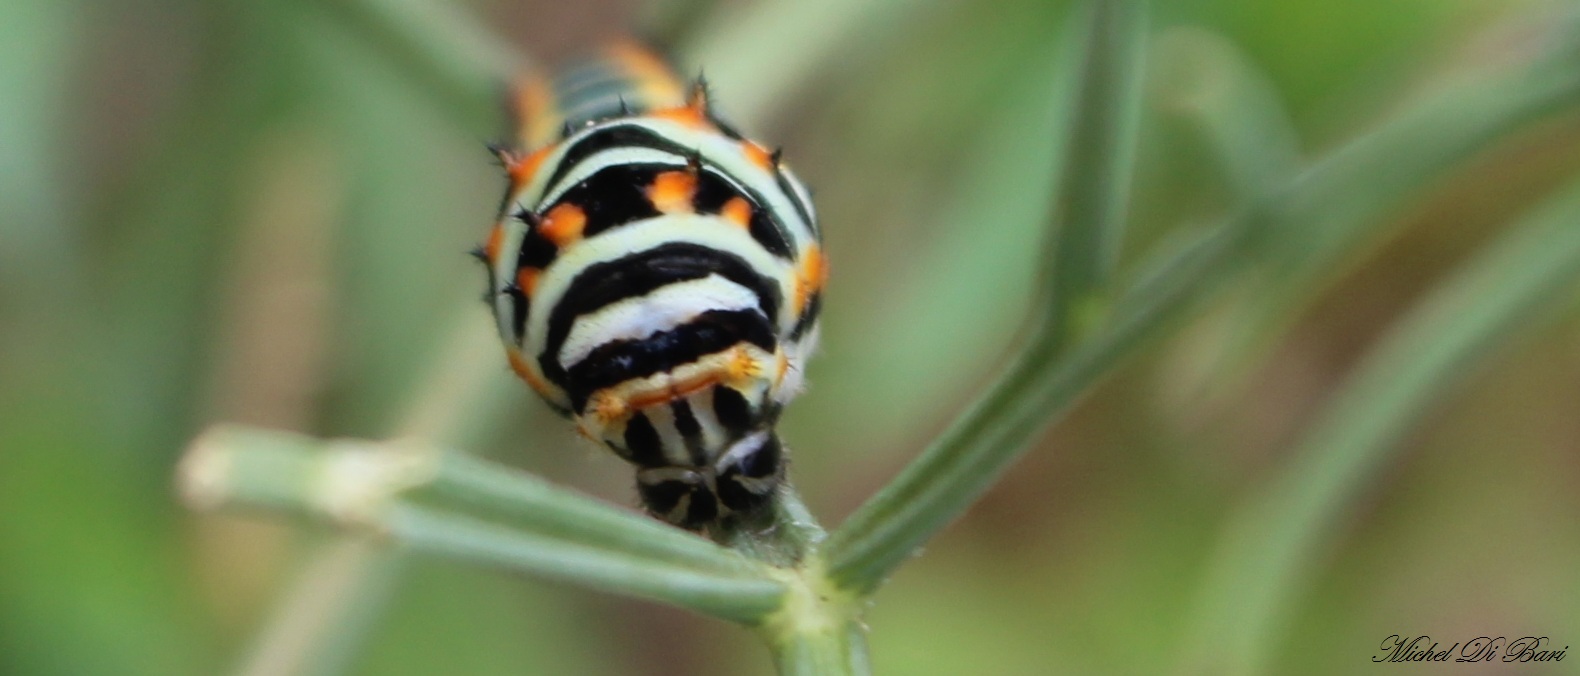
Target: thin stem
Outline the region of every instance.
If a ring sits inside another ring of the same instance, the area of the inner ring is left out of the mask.
[[[1025,438],[1004,438],[1002,443],[986,441],[1006,429],[1025,426],[1012,412],[1046,379],[1049,362],[1063,349],[1076,313],[1083,325],[1094,294],[1103,286],[1108,265],[1100,260],[1114,247],[1121,230],[1131,169],[1135,108],[1139,103],[1139,64],[1145,27],[1144,3],[1137,0],[1095,0],[1089,11],[1088,37],[1080,63],[1075,111],[1071,118],[1052,227],[1053,243],[1045,267],[1054,272],[1044,282],[1044,299],[1033,308],[1031,339],[991,390],[913,464],[870,500],[831,536],[828,553],[834,578],[853,589],[870,591],[911,553],[990,485],[1015,455]],[[1032,414],[1033,419],[1045,419],[1046,411]]]
[[[681,566],[723,574],[761,574],[762,566],[689,533],[555,485],[536,476],[511,470],[468,455],[448,452],[438,459],[437,471],[431,483],[414,493],[414,498],[476,516],[487,517],[522,529],[605,549],[615,550]]]
[[[847,621],[816,632],[793,634],[773,644],[776,669],[783,676],[860,676],[871,673],[864,628],[857,621]]]
[[[815,676],[863,676],[870,673],[866,640],[866,629],[859,616],[864,603],[859,597],[836,587],[826,575],[821,559],[810,558],[800,569],[785,575],[786,594],[781,608],[766,618],[761,627],[761,632],[772,650],[780,675]]]
[[[292,434],[223,426],[212,429],[196,440],[181,466],[181,485],[188,502],[199,509],[237,506],[289,511],[332,522],[354,532],[385,534],[413,548],[449,554],[596,588],[642,596],[740,622],[753,623],[778,606],[785,589],[766,566],[703,539],[484,461],[429,449],[365,442],[323,442]]]
[[[753,521],[732,525],[728,528],[717,528],[711,534],[715,541],[733,550],[741,552],[747,556],[781,568],[793,568],[802,564],[816,549],[826,537],[826,533],[804,504],[793,486],[786,485],[781,490],[768,513]]]
[[[1050,291],[1052,335],[1046,337],[1048,349],[1055,349],[1095,326],[1106,303],[1106,292],[1125,225],[1139,115],[1147,20],[1145,0],[1111,0],[1092,2],[1087,8],[1084,45],[1077,67],[1074,100],[1050,225],[1053,234],[1046,274],[1052,277],[1044,284]]]
[[[833,532],[825,549],[833,578],[844,588],[865,592],[873,590],[918,547],[990,487],[1038,431],[1058,420],[1087,389],[1144,340],[1156,337],[1157,329],[1185,313],[1222,278],[1211,273],[1232,255],[1255,220],[1245,217],[1178,253],[1151,282],[1152,292],[1133,294],[1143,305],[1124,307],[1104,333],[1074,349],[1055,369],[1049,366],[1046,356],[1027,352],[1011,365],[986,395],[888,485]]]
[[[785,590],[782,584],[763,575],[723,575],[606,549],[583,545],[583,541],[550,537],[420,507],[395,504],[382,525],[396,541],[417,551],[454,557],[471,563],[484,563],[533,574],[544,578],[663,602],[744,624],[755,624],[779,607]]]

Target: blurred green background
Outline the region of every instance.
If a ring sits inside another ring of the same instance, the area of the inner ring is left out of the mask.
[[[488,227],[504,181],[482,147],[490,131],[454,117],[407,65],[312,3],[179,0],[8,0],[0,5],[0,674],[210,674],[232,670],[326,531],[242,515],[195,515],[179,505],[171,479],[184,444],[211,422],[235,421],[331,436],[385,437],[432,376],[435,350],[466,322],[488,327],[480,273],[464,254]],[[1202,578],[1228,513],[1281,469],[1291,444],[1365,350],[1431,285],[1580,168],[1580,105],[1509,133],[1386,213],[1365,247],[1271,312],[1254,308],[1255,277],[1241,277],[1172,339],[1155,344],[1098,388],[968,514],[897,575],[868,615],[877,674],[1161,674],[1179,659]],[[786,415],[797,486],[829,526],[867,497],[973,396],[1005,354],[1029,298],[1059,138],[1066,2],[882,0],[855,32],[790,31],[749,49],[817,51],[819,66],[753,120],[753,135],[779,144],[815,192],[835,269],[810,390]],[[1370,483],[1296,595],[1272,657],[1273,674],[1347,674],[1368,664],[1386,635],[1545,635],[1580,648],[1580,323],[1570,302],[1485,363],[1420,423]],[[1523,59],[1550,40],[1568,3],[1536,0],[1181,0],[1157,3],[1124,270],[1149,250],[1234,208],[1280,167],[1323,154],[1440,84]],[[772,666],[748,632],[680,611],[443,562],[408,561],[352,666],[358,674],[762,674]],[[752,3],[479,1],[457,6],[536,58],[553,61],[641,25],[687,44],[727,36]],[[475,450],[623,504],[633,504],[628,469],[578,440],[521,387],[504,388],[508,423],[475,431]],[[1223,99],[1248,107],[1255,143],[1235,164],[1211,115]],[[715,82],[726,115],[733,95],[774,90],[745,73]],[[1580,674],[1580,657],[1495,673]]]

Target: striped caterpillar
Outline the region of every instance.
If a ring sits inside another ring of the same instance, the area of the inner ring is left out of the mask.
[[[517,143],[494,148],[509,176],[509,186],[497,219],[479,255],[489,270],[491,305],[511,366],[552,408],[575,422],[581,434],[600,443],[636,467],[638,493],[649,512],[677,526],[697,530],[728,516],[753,513],[771,502],[784,478],[785,453],[774,428],[783,408],[801,390],[803,368],[818,339],[817,323],[826,273],[816,216],[806,190],[775,153],[744,137],[712,111],[704,82],[685,87],[651,52],[619,44],[600,56],[567,67],[555,78],[530,77],[516,89]]]

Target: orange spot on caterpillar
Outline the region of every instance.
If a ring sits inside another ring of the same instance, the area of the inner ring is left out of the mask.
[[[483,250],[489,264],[491,267],[498,258],[499,251],[503,244],[503,240],[505,235],[505,228],[500,224],[496,223],[491,230]]]
[[[557,146],[550,146],[542,148],[529,154],[523,155],[513,149],[496,145],[492,149],[497,159],[505,168],[510,181],[510,193],[513,194],[522,189],[531,179],[537,170]]]
[[[531,298],[534,294],[542,270],[535,267],[524,267],[517,271],[517,285],[525,297]]]
[[[744,141],[742,144],[742,151],[751,163],[767,171],[773,171],[775,164],[774,154],[762,146],[752,141]]]
[[[733,349],[726,365],[724,377],[727,383],[739,389],[744,389],[749,382],[761,375],[762,370],[757,361],[745,349],[738,347]]]
[[[647,196],[657,210],[666,214],[689,213],[694,212],[694,198],[697,188],[697,177],[693,170],[683,170],[681,171],[670,171],[659,174],[647,190]]]
[[[808,251],[807,265],[810,272],[809,277],[813,283],[815,291],[821,291],[826,284],[828,278],[829,270],[826,257],[817,245],[811,245]]]
[[[740,227],[745,228],[749,227],[752,211],[751,205],[745,198],[737,196],[727,201],[721,209],[720,213],[723,218]]]
[[[797,271],[795,292],[792,307],[793,311],[798,315],[803,311],[810,296],[822,290],[827,281],[828,269],[825,258],[817,245],[813,244],[808,246],[803,253]]]
[[[763,377],[763,366],[752,354],[747,344],[741,343],[732,348],[704,356],[696,362],[681,367],[676,374],[656,381],[631,381],[600,390],[589,399],[589,411],[595,414],[600,422],[606,424],[635,411],[670,402],[722,383],[739,390],[748,390],[753,382]]]
[[[557,205],[542,218],[538,232],[547,239],[562,249],[579,240],[586,225],[586,213],[580,206],[568,202]]]
[[[507,348],[507,357],[512,370],[533,389],[546,399],[553,400],[553,394],[547,384],[530,366],[519,350],[512,348]]]
[[[705,110],[696,108],[689,104],[654,111],[650,115],[658,119],[668,120],[689,128],[704,128],[711,124],[707,118]]]
[[[512,194],[524,188],[547,158],[558,146],[550,145],[533,152],[523,157],[512,157],[512,161],[506,161],[506,167],[511,183]]]
[[[707,372],[685,380],[672,382],[669,387],[661,390],[641,393],[631,397],[626,403],[631,410],[638,410],[673,401],[717,384],[720,378],[718,372]]]
[[[629,415],[631,408],[625,400],[613,392],[605,390],[594,395],[590,403],[589,409],[595,419],[602,425],[607,425]]]

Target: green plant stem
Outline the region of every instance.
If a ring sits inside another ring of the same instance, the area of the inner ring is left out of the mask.
[[[786,571],[783,577],[787,591],[783,605],[765,619],[759,630],[772,650],[779,673],[783,675],[831,676],[863,676],[871,672],[867,654],[866,630],[859,617],[864,604],[862,598],[832,584],[821,559],[813,556],[795,571]]]
[[[780,568],[794,568],[804,563],[826,537],[826,533],[804,504],[792,486],[786,485],[772,504],[771,510],[757,522],[731,525],[728,529],[719,528],[710,534],[718,543],[752,558]]]
[[[597,588],[654,599],[739,622],[753,624],[778,607],[785,588],[764,565],[698,537],[550,485],[535,478],[458,455],[407,446],[361,442],[323,442],[292,434],[220,425],[197,439],[181,466],[181,485],[189,504],[202,508],[240,506],[292,512],[330,521],[354,532],[382,534],[414,549],[456,556]]]
[[[1136,0],[1098,0],[1092,4],[1069,129],[1051,225],[1053,241],[1045,268],[1054,271],[1042,284],[1043,298],[1033,308],[1030,336],[1021,352],[985,396],[899,476],[854,513],[829,539],[828,554],[833,578],[852,590],[871,591],[916,548],[970,504],[1014,458],[1034,430],[1005,436],[1007,430],[1027,430],[1076,393],[1055,394],[1065,401],[1045,404],[1038,389],[1059,381],[1056,391],[1065,392],[1063,382],[1048,378],[1051,362],[1064,349],[1073,327],[1090,328],[1109,264],[1102,262],[1121,234],[1132,164],[1135,107],[1139,105],[1140,64],[1145,26],[1145,4]],[[1027,411],[1028,401],[1049,407]]]
[[[1140,110],[1147,24],[1145,0],[1101,0],[1088,4],[1084,23],[1084,45],[1076,65],[1075,91],[1051,218],[1050,260],[1043,270],[1052,277],[1040,286],[1049,290],[1050,333],[1035,342],[1045,349],[1058,350],[1073,338],[1095,327],[1107,302],[1106,293],[1123,234],[1134,163],[1136,135]]]
[[[485,517],[523,530],[676,565],[724,575],[760,575],[764,567],[706,540],[657,521],[559,487],[534,475],[509,470],[466,454],[446,453],[439,457],[437,471],[431,483],[413,492],[413,498],[470,515]]]
[[[1565,306],[1580,281],[1580,183],[1521,222],[1432,292],[1373,349],[1297,446],[1293,461],[1279,478],[1238,510],[1227,529],[1219,555],[1207,578],[1195,641],[1188,647],[1185,674],[1260,674],[1272,638],[1278,637],[1284,605],[1305,586],[1300,581],[1316,553],[1335,538],[1355,496],[1367,488],[1400,447],[1399,442],[1419,416],[1438,402],[1496,349],[1550,313]]]
[[[868,660],[865,631],[857,621],[851,620],[815,632],[797,633],[771,643],[778,673],[784,676],[857,676],[869,674],[871,670]]]
[[[1198,241],[1166,262],[1148,285],[1150,291],[1132,294],[1142,303],[1123,308],[1103,334],[1077,347],[1054,368],[1048,355],[1027,351],[1006,369],[1000,380],[921,456],[832,533],[825,551],[830,561],[830,573],[843,588],[871,592],[918,547],[973,502],[1016,459],[1036,433],[1059,418],[1080,395],[1144,340],[1154,338],[1158,328],[1183,314],[1220,279],[1211,273],[1233,253],[1254,220],[1247,217]]]
[[[471,563],[484,563],[545,578],[666,603],[743,624],[754,625],[779,606],[785,589],[779,582],[762,575],[725,575],[585,545],[581,539],[560,539],[417,506],[394,505],[382,524],[394,540],[416,551],[456,558]]]

